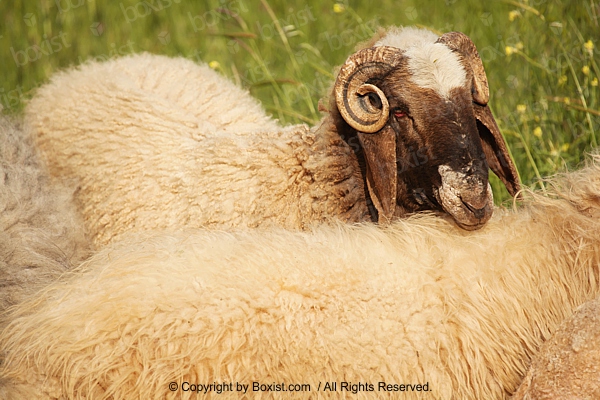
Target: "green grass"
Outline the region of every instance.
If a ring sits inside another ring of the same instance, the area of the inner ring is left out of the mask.
[[[463,31],[475,41],[486,68],[491,90],[491,107],[508,142],[523,182],[530,187],[543,188],[540,178],[577,165],[599,141],[600,111],[598,81],[600,77],[600,3],[596,0],[573,1],[517,0],[493,1],[440,0],[372,1],[208,0],[200,3],[183,0],[102,1],[90,0],[44,0],[37,2],[18,0],[0,0],[0,101],[6,113],[20,113],[27,98],[56,71],[92,58],[105,59],[132,52],[147,51],[175,56],[179,55],[208,63],[260,99],[266,109],[283,123],[313,123],[319,119],[318,102],[332,82],[334,69],[352,52],[357,43],[368,39],[379,26],[412,25],[428,27],[440,33],[453,30]],[[495,178],[492,183],[500,201],[508,197]]]

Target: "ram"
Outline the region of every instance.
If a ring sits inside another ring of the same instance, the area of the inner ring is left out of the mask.
[[[455,31],[439,37],[425,30],[395,28],[378,41],[350,56],[339,72],[329,101],[329,112],[311,130],[305,125],[283,127],[268,117],[253,98],[209,68],[184,59],[141,54],[100,63],[92,62],[55,75],[49,84],[41,87],[26,109],[27,122],[35,131],[38,144],[54,176],[79,182],[77,195],[89,230],[98,246],[114,240],[124,232],[179,226],[219,228],[273,226],[304,230],[315,223],[333,220],[356,222],[391,219],[421,210],[447,211],[463,229],[479,228],[492,216],[492,193],[488,183],[488,165],[499,176],[513,195],[519,190],[518,176],[488,105],[489,91],[483,65],[470,38]]]
[[[29,132],[23,130],[19,123],[1,115],[0,120],[0,327],[6,322],[1,318],[8,307],[18,303],[80,262],[89,254],[89,245],[84,229],[84,224],[73,203],[73,189],[64,186],[51,184],[48,172],[40,162],[34,150]]]
[[[387,389],[410,384],[415,391],[392,392],[394,398],[435,399],[504,399],[517,389],[532,355],[574,308],[600,295],[600,155],[591,166],[556,180],[548,198],[533,194],[525,199],[523,209],[498,213],[481,230],[467,233],[451,222],[426,212],[382,226],[374,224],[320,226],[306,232],[288,231],[277,228],[231,232],[191,229],[186,231],[135,234],[102,250],[86,263],[12,312],[10,325],[0,334],[0,354],[5,355],[0,372],[0,396],[5,399],[88,398],[132,399],[196,398],[189,385],[217,383],[283,385],[288,390],[309,390],[306,386],[287,386],[309,384],[311,392],[298,397],[355,398],[351,392],[343,391],[341,381],[374,389],[359,398],[390,398]],[[247,397],[280,398],[283,392],[259,393],[250,391]]]

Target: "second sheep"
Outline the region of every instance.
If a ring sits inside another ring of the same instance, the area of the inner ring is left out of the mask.
[[[76,69],[57,74],[37,94],[26,109],[26,116],[53,175],[77,181],[81,188],[76,194],[95,244],[106,244],[125,232],[183,226],[217,228],[275,226],[296,229],[333,219],[351,222],[386,221],[420,210],[446,211],[462,229],[477,229],[487,222],[493,211],[493,196],[488,181],[488,164],[513,195],[519,190],[518,177],[501,134],[488,107],[489,91],[483,66],[472,41],[466,35],[454,32],[438,37],[430,31],[411,28],[393,29],[369,47],[352,54],[341,68],[332,92],[328,112],[312,130],[305,125],[285,127],[270,119],[251,96],[204,65],[198,65],[186,59],[140,54],[100,63],[90,61]]]

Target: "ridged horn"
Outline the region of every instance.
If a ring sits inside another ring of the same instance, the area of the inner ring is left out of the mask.
[[[468,36],[460,32],[449,32],[438,38],[437,42],[444,44],[450,49],[459,53],[463,58],[468,69],[471,69],[473,75],[472,90],[473,101],[481,105],[486,105],[489,100],[489,89],[485,71],[482,62],[475,45]]]
[[[386,123],[389,117],[389,103],[382,90],[372,83],[378,77],[382,77],[394,68],[398,67],[403,57],[402,51],[396,48],[388,46],[381,46],[363,49],[350,56],[340,70],[334,88],[334,93],[337,106],[344,120],[353,128],[360,132],[367,133],[374,133],[380,130]]]

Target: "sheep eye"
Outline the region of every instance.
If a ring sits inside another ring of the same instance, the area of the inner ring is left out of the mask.
[[[405,112],[401,110],[395,110],[394,112],[394,116],[399,119],[399,118],[403,118],[407,116],[406,112]]]

